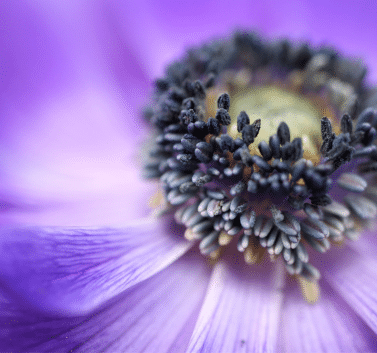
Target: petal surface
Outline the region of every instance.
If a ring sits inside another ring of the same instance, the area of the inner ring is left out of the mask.
[[[87,316],[64,318],[47,317],[20,309],[5,300],[0,304],[0,347],[6,351],[65,352],[178,352],[184,351],[192,331],[209,281],[210,271],[202,257],[190,254],[183,257],[161,272],[121,294],[99,309]]]
[[[2,270],[0,274],[1,283],[22,302],[36,307],[40,310],[67,315],[87,312],[125,290],[158,272],[179,258],[190,248],[191,244],[184,240],[179,229],[153,219],[140,221],[139,223],[122,228],[61,228],[57,227],[45,228],[36,227],[30,228],[2,229],[0,240],[1,251],[0,266]]]
[[[195,0],[188,4],[171,0],[143,0],[139,1],[120,3],[115,1],[109,2],[108,10],[113,17],[114,23],[118,23],[124,37],[130,38],[133,50],[138,53],[142,61],[143,68],[149,72],[149,76],[153,78],[162,74],[164,66],[181,55],[188,46],[196,45],[215,36],[220,36],[228,35],[237,28],[254,28],[267,34],[284,35],[290,34],[296,37],[306,25],[305,19],[309,16],[303,3],[297,0],[284,3],[274,0],[270,0],[260,3],[243,0],[213,0],[205,1]],[[140,23],[147,24],[142,27]],[[138,16],[133,15],[138,12]]]
[[[344,1],[334,1],[329,3],[324,0],[304,0],[303,3],[310,15],[306,20],[308,26],[301,31],[302,37],[313,41],[319,44],[325,43],[331,45],[336,45],[339,50],[343,51],[348,55],[359,57],[368,67],[369,74],[368,77],[374,84],[377,82],[377,68],[376,64],[377,58],[377,52],[376,47],[371,44],[375,42],[375,31],[371,30],[374,25],[377,12],[377,3],[369,0],[361,0],[356,3],[350,0]],[[322,10],[326,7],[326,11]],[[347,26],[343,25],[347,22]],[[363,26],[359,25],[363,22]]]
[[[245,267],[238,262],[232,266],[223,262],[216,265],[212,275],[207,294],[191,339],[187,352],[276,352],[277,334],[282,298],[281,285],[282,287],[283,272],[281,267],[276,267],[275,271],[270,266],[268,271],[265,266],[251,267]]]
[[[48,177],[52,174],[42,171],[38,172],[40,188],[38,193],[33,184],[33,190],[28,188],[18,195],[7,195],[0,199],[0,225],[18,224],[47,226],[120,226],[137,219],[149,216],[152,211],[151,202],[159,187],[153,182],[143,180],[139,169],[131,168],[127,170],[115,170],[111,179],[103,171],[97,182],[83,176],[75,178],[67,178],[60,176],[56,180]],[[86,179],[88,184],[93,181],[93,191],[84,187]],[[98,182],[98,190],[94,187]],[[79,189],[81,184],[84,190]],[[60,188],[67,185],[66,189]]]
[[[4,51],[0,61],[1,72],[0,93],[1,132],[0,159],[0,201],[6,205],[48,204],[57,200],[65,202],[87,198],[91,193],[104,192],[121,187],[130,169],[139,169],[141,162],[137,153],[145,136],[146,128],[140,116],[140,108],[149,89],[149,79],[140,67],[137,56],[131,50],[125,37],[121,39],[117,29],[103,11],[103,4],[99,1],[67,1],[63,4],[26,1],[16,4],[1,2],[2,24],[0,28],[0,44]]]
[[[321,281],[321,295],[317,303],[312,304],[308,304],[300,294],[299,289],[292,285],[286,294],[282,310],[282,318],[279,341],[281,352],[303,353],[326,352],[330,353],[343,352],[375,352],[377,348],[377,337],[373,332],[357,315],[332,289],[328,284]]]
[[[370,228],[365,230],[360,234],[360,238],[355,241],[354,241],[347,243],[347,246],[358,252],[361,256],[369,255],[370,256],[375,256],[377,249],[377,239],[376,226],[373,222],[373,224],[371,224]]]
[[[80,97],[76,94],[81,90],[82,95],[91,87],[96,89],[103,88],[101,93],[119,100],[122,108],[138,109],[148,84],[149,79],[141,69],[136,56],[127,43],[127,37],[119,41],[119,33],[103,12],[103,1],[83,1],[79,3],[69,0],[62,4],[43,2],[26,1],[17,4],[1,3],[1,9],[3,22],[1,28],[1,45],[4,50],[1,60],[2,80],[0,84],[1,96],[1,110],[9,114],[3,114],[1,118],[7,123],[1,131],[1,137],[11,137],[10,131],[24,129],[23,133],[44,117],[43,114],[31,116],[32,110],[43,106],[51,107],[56,99],[66,103],[68,97],[73,100]],[[65,122],[76,123],[77,118],[66,114]],[[49,119],[56,120],[59,111],[55,108],[55,116],[50,114]],[[137,132],[137,122],[129,122],[135,129],[133,132]],[[97,124],[87,125],[88,130],[95,128]],[[119,79],[120,70],[127,79]],[[97,123],[97,117],[93,116],[91,121]],[[77,104],[78,109],[85,111],[81,105]],[[93,105],[99,97],[93,97]],[[114,117],[110,115],[108,121],[113,121]],[[130,94],[120,97],[121,92]]]
[[[329,282],[331,286],[366,323],[377,334],[377,299],[375,295],[377,291],[377,277],[376,273],[377,263],[375,256],[371,256],[367,254],[363,255],[346,246],[342,249],[333,249],[326,257],[325,263],[318,263],[317,267],[319,268],[325,279]]]

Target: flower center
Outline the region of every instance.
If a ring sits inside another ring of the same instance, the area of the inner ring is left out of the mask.
[[[175,213],[176,221],[186,226],[185,238],[198,242],[202,255],[218,256],[224,246],[237,248],[247,263],[255,263],[266,253],[273,259],[281,259],[290,275],[298,277],[301,283],[316,282],[320,276],[318,270],[310,264],[306,248],[310,247],[322,253],[329,249],[331,242],[338,243],[346,238],[354,239],[356,231],[368,220],[377,215],[376,194],[363,175],[377,171],[377,149],[374,143],[377,124],[377,111],[367,106],[372,91],[363,84],[365,70],[358,64],[342,57],[327,48],[312,49],[307,46],[296,46],[286,42],[264,43],[253,34],[238,34],[231,40],[217,41],[189,51],[186,58],[168,67],[166,77],[157,81],[154,108],[145,116],[155,125],[158,135],[146,168],[146,176],[160,179],[167,209]],[[343,191],[332,192],[333,186],[340,187]],[[349,172],[358,164],[359,173]],[[315,285],[311,292],[317,293]]]
[[[290,85],[280,81],[276,82],[269,82],[264,85],[253,83],[250,73],[245,69],[235,73],[228,72],[222,79],[221,84],[212,89],[208,90],[205,104],[208,115],[215,115],[214,107],[219,95],[223,92],[229,92],[231,103],[229,113],[231,117],[236,117],[240,111],[245,111],[252,121],[261,119],[261,129],[253,144],[249,145],[249,150],[251,154],[261,155],[258,149],[260,141],[268,141],[272,133],[277,130],[280,124],[284,122],[289,126],[292,139],[301,137],[303,150],[303,158],[310,161],[315,165],[319,164],[321,157],[320,148],[322,144],[320,125],[321,117],[326,116],[335,126],[334,132],[339,134],[340,130],[336,121],[334,108],[321,96],[313,93],[305,94],[298,92]],[[233,119],[228,129],[228,133],[233,139],[242,138],[242,133],[237,130],[237,119]]]
[[[245,111],[249,116],[253,120],[261,119],[261,129],[253,144],[249,146],[250,153],[257,154],[257,145],[263,140],[267,142],[272,132],[277,131],[279,124],[285,122],[290,128],[291,138],[302,138],[304,154],[303,157],[312,161],[318,163],[320,158],[321,135],[319,127],[322,114],[304,97],[273,86],[251,88],[244,92],[240,92],[231,98],[233,103],[230,110],[230,114],[234,116],[237,111]],[[234,138],[241,137],[241,135],[237,130],[237,123],[231,123],[229,134]]]

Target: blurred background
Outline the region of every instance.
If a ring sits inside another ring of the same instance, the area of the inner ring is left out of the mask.
[[[166,64],[183,53],[186,48],[216,36],[226,35],[238,28],[254,29],[269,38],[285,37],[318,45],[325,44],[335,47],[344,54],[362,58],[369,68],[368,83],[377,83],[377,66],[376,27],[377,3],[373,1],[355,1],[295,0],[286,2],[277,0],[255,1],[243,1],[195,0],[191,2],[172,0],[104,1],[67,1],[1,1],[0,6],[0,212],[0,222],[10,222],[55,225],[108,225],[119,224],[148,214],[147,201],[156,189],[154,185],[140,181],[140,166],[143,144],[148,137],[148,128],[140,117],[141,108],[148,100],[154,79],[161,75]]]

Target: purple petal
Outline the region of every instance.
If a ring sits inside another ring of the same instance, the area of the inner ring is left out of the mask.
[[[105,96],[93,96],[92,101],[87,103],[100,108],[102,102],[96,99],[105,99],[110,95],[119,102],[126,112],[139,107],[149,79],[141,69],[136,56],[130,49],[126,37],[120,43],[118,31],[103,10],[103,3],[99,1],[84,1],[79,3],[68,0],[62,6],[52,3],[37,4],[31,1],[25,1],[19,4],[1,3],[2,19],[0,46],[5,49],[1,58],[2,76],[1,87],[1,110],[9,114],[2,114],[2,119],[7,120],[0,133],[2,138],[10,136],[10,129],[20,129],[27,134],[27,127],[34,127],[44,116],[38,115],[35,109],[40,108],[39,114],[53,108],[56,100],[66,103],[69,99],[78,101],[75,107],[79,110],[75,116],[67,114],[63,118],[67,129],[72,122],[74,125],[85,109],[79,99],[91,92],[95,94],[100,89]],[[93,116],[90,124],[85,125],[88,130],[93,130],[98,119]],[[49,119],[56,120],[60,112],[55,105],[54,114],[48,115]],[[121,89],[128,94],[120,98]],[[113,115],[108,115],[107,120],[114,120]],[[118,78],[121,70],[124,79]],[[136,122],[129,122],[137,128]]]
[[[343,249],[333,249],[326,257],[326,262],[321,264],[318,262],[317,266],[331,286],[367,324],[373,331],[377,333],[377,298],[375,294],[377,291],[377,277],[376,273],[377,263],[377,259],[367,254],[363,256],[359,253],[345,246]]]
[[[365,59],[366,63],[371,66],[371,79],[376,80],[377,71],[375,65],[377,52],[372,45],[374,40],[372,28],[374,23],[377,6],[374,2],[363,0],[356,4],[349,1],[345,2],[333,1],[330,5],[324,0],[298,0],[287,2],[283,2],[276,0],[270,0],[260,3],[243,0],[191,1],[190,5],[172,0],[141,0],[133,3],[125,3],[113,2],[109,10],[113,15],[113,22],[118,23],[122,31],[122,37],[130,39],[133,50],[138,53],[143,67],[150,72],[150,76],[162,75],[163,68],[167,63],[181,54],[187,46],[195,45],[214,36],[225,35],[237,28],[253,28],[271,36],[289,36],[290,38],[314,42],[317,45],[325,43],[336,46],[349,55],[358,55]],[[366,23],[365,27],[359,24]],[[132,15],[138,13],[137,17]]]
[[[310,15],[306,18],[307,24],[307,29],[301,32],[302,37],[320,43],[324,42],[331,45],[336,45],[339,50],[343,51],[348,55],[359,56],[369,68],[369,73],[368,77],[375,83],[377,79],[377,52],[376,48],[373,44],[375,41],[375,31],[370,29],[374,27],[377,10],[377,2],[366,0],[361,0],[356,3],[350,0],[344,1],[332,1],[331,3],[324,0],[306,0],[304,5]]]
[[[297,0],[283,3],[273,0],[269,0],[262,3],[243,0],[192,1],[188,4],[170,0],[141,0],[136,2],[112,2],[109,10],[113,15],[113,20],[122,30],[123,37],[130,40],[133,50],[139,54],[143,68],[148,71],[151,77],[161,75],[166,64],[180,55],[187,46],[197,45],[204,40],[210,40],[213,36],[226,35],[238,28],[256,28],[265,33],[284,35],[290,34],[295,36],[306,27],[306,19],[309,15],[303,3]],[[139,16],[134,16],[135,12]]]
[[[281,287],[282,269],[277,267],[275,271],[271,271],[271,265],[268,270],[264,265],[259,267],[244,267],[237,262],[233,267],[223,262],[216,265],[211,278],[210,285],[189,345],[187,352],[247,352],[276,351],[277,334],[282,298]]]
[[[152,210],[149,204],[149,200],[158,191],[155,183],[141,179],[141,170],[125,166],[121,169],[113,170],[109,169],[97,172],[98,181],[86,175],[77,176],[77,178],[49,178],[50,173],[38,173],[39,178],[35,178],[35,183],[25,181],[24,188],[20,189],[20,185],[14,184],[12,195],[8,194],[1,198],[0,224],[13,224],[61,226],[117,226],[149,215]],[[19,190],[19,195],[14,194],[14,190]]]
[[[7,289],[19,297],[19,299],[42,310],[68,315],[87,312],[130,287],[152,276],[179,258],[190,248],[191,244],[184,240],[179,229],[173,229],[164,222],[155,220],[145,220],[136,224],[121,228],[63,228],[59,227],[2,229],[0,239],[1,249],[0,266],[2,270],[0,274],[1,281]]]
[[[377,248],[377,244],[376,229],[371,228],[373,229],[365,230],[361,233],[360,238],[356,241],[348,242],[347,245],[348,246],[356,251],[362,256],[368,255],[369,256],[375,256],[376,254]],[[373,227],[375,227],[375,224],[373,224]]]
[[[0,85],[1,140],[0,155],[1,201],[7,204],[47,203],[58,200],[79,199],[97,191],[111,190],[118,186],[121,178],[126,179],[129,168],[139,168],[138,157],[135,151],[139,150],[146,131],[139,113],[140,108],[149,88],[149,79],[140,67],[136,54],[132,52],[126,38],[121,39],[117,29],[103,10],[102,2],[85,2],[65,1],[64,6],[46,2],[42,4],[28,1],[17,4],[1,3],[2,23],[0,30],[0,45],[4,50],[0,59],[2,78]]]
[[[326,283],[321,283],[321,295],[319,300],[314,304],[308,304],[300,294],[298,288],[292,288],[287,293],[282,310],[282,314],[280,350],[284,352],[329,352],[333,353],[340,352],[375,352],[377,345],[377,339],[375,335],[355,313],[351,308],[338,297]]]
[[[183,257],[161,272],[118,296],[112,301],[88,316],[65,318],[46,317],[20,308],[8,301],[0,304],[0,351],[66,352],[70,351],[89,352],[182,352],[186,347],[207,288],[210,272],[203,258],[192,254]]]
[[[181,40],[193,42],[195,40],[202,40],[209,36],[221,34],[226,34],[230,31],[236,28],[249,28],[253,27],[265,33],[284,34],[296,34],[295,30],[306,28],[305,18],[309,15],[302,1],[292,1],[288,4],[283,4],[275,0],[269,0],[262,3],[251,3],[246,0],[227,0],[207,1],[205,2],[198,0],[190,2],[190,11],[188,11],[188,6],[183,6],[175,1],[171,0],[166,0],[152,1],[147,1],[153,10],[156,17],[160,19],[162,28],[167,36],[176,41]],[[175,30],[174,34],[172,31],[173,27]]]

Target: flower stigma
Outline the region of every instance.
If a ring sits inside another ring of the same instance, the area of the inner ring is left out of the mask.
[[[163,192],[159,199],[164,203],[164,212],[174,213],[176,222],[185,225],[185,237],[191,241],[198,241],[201,254],[217,259],[227,247],[242,254],[247,264],[259,263],[264,256],[283,262],[288,274],[297,278],[305,298],[310,302],[318,300],[320,272],[309,261],[309,254],[316,252],[325,253],[334,244],[342,244],[346,239],[355,240],[360,232],[377,213],[377,194],[374,176],[377,166],[377,150],[375,143],[377,122],[376,91],[365,84],[366,70],[360,60],[344,57],[331,47],[312,47],[305,43],[296,43],[286,40],[266,41],[254,32],[237,32],[230,38],[211,41],[201,46],[188,50],[183,59],[168,66],[164,77],[156,81],[153,102],[145,114],[146,119],[154,126],[156,135],[145,170],[145,177],[159,180]]]

